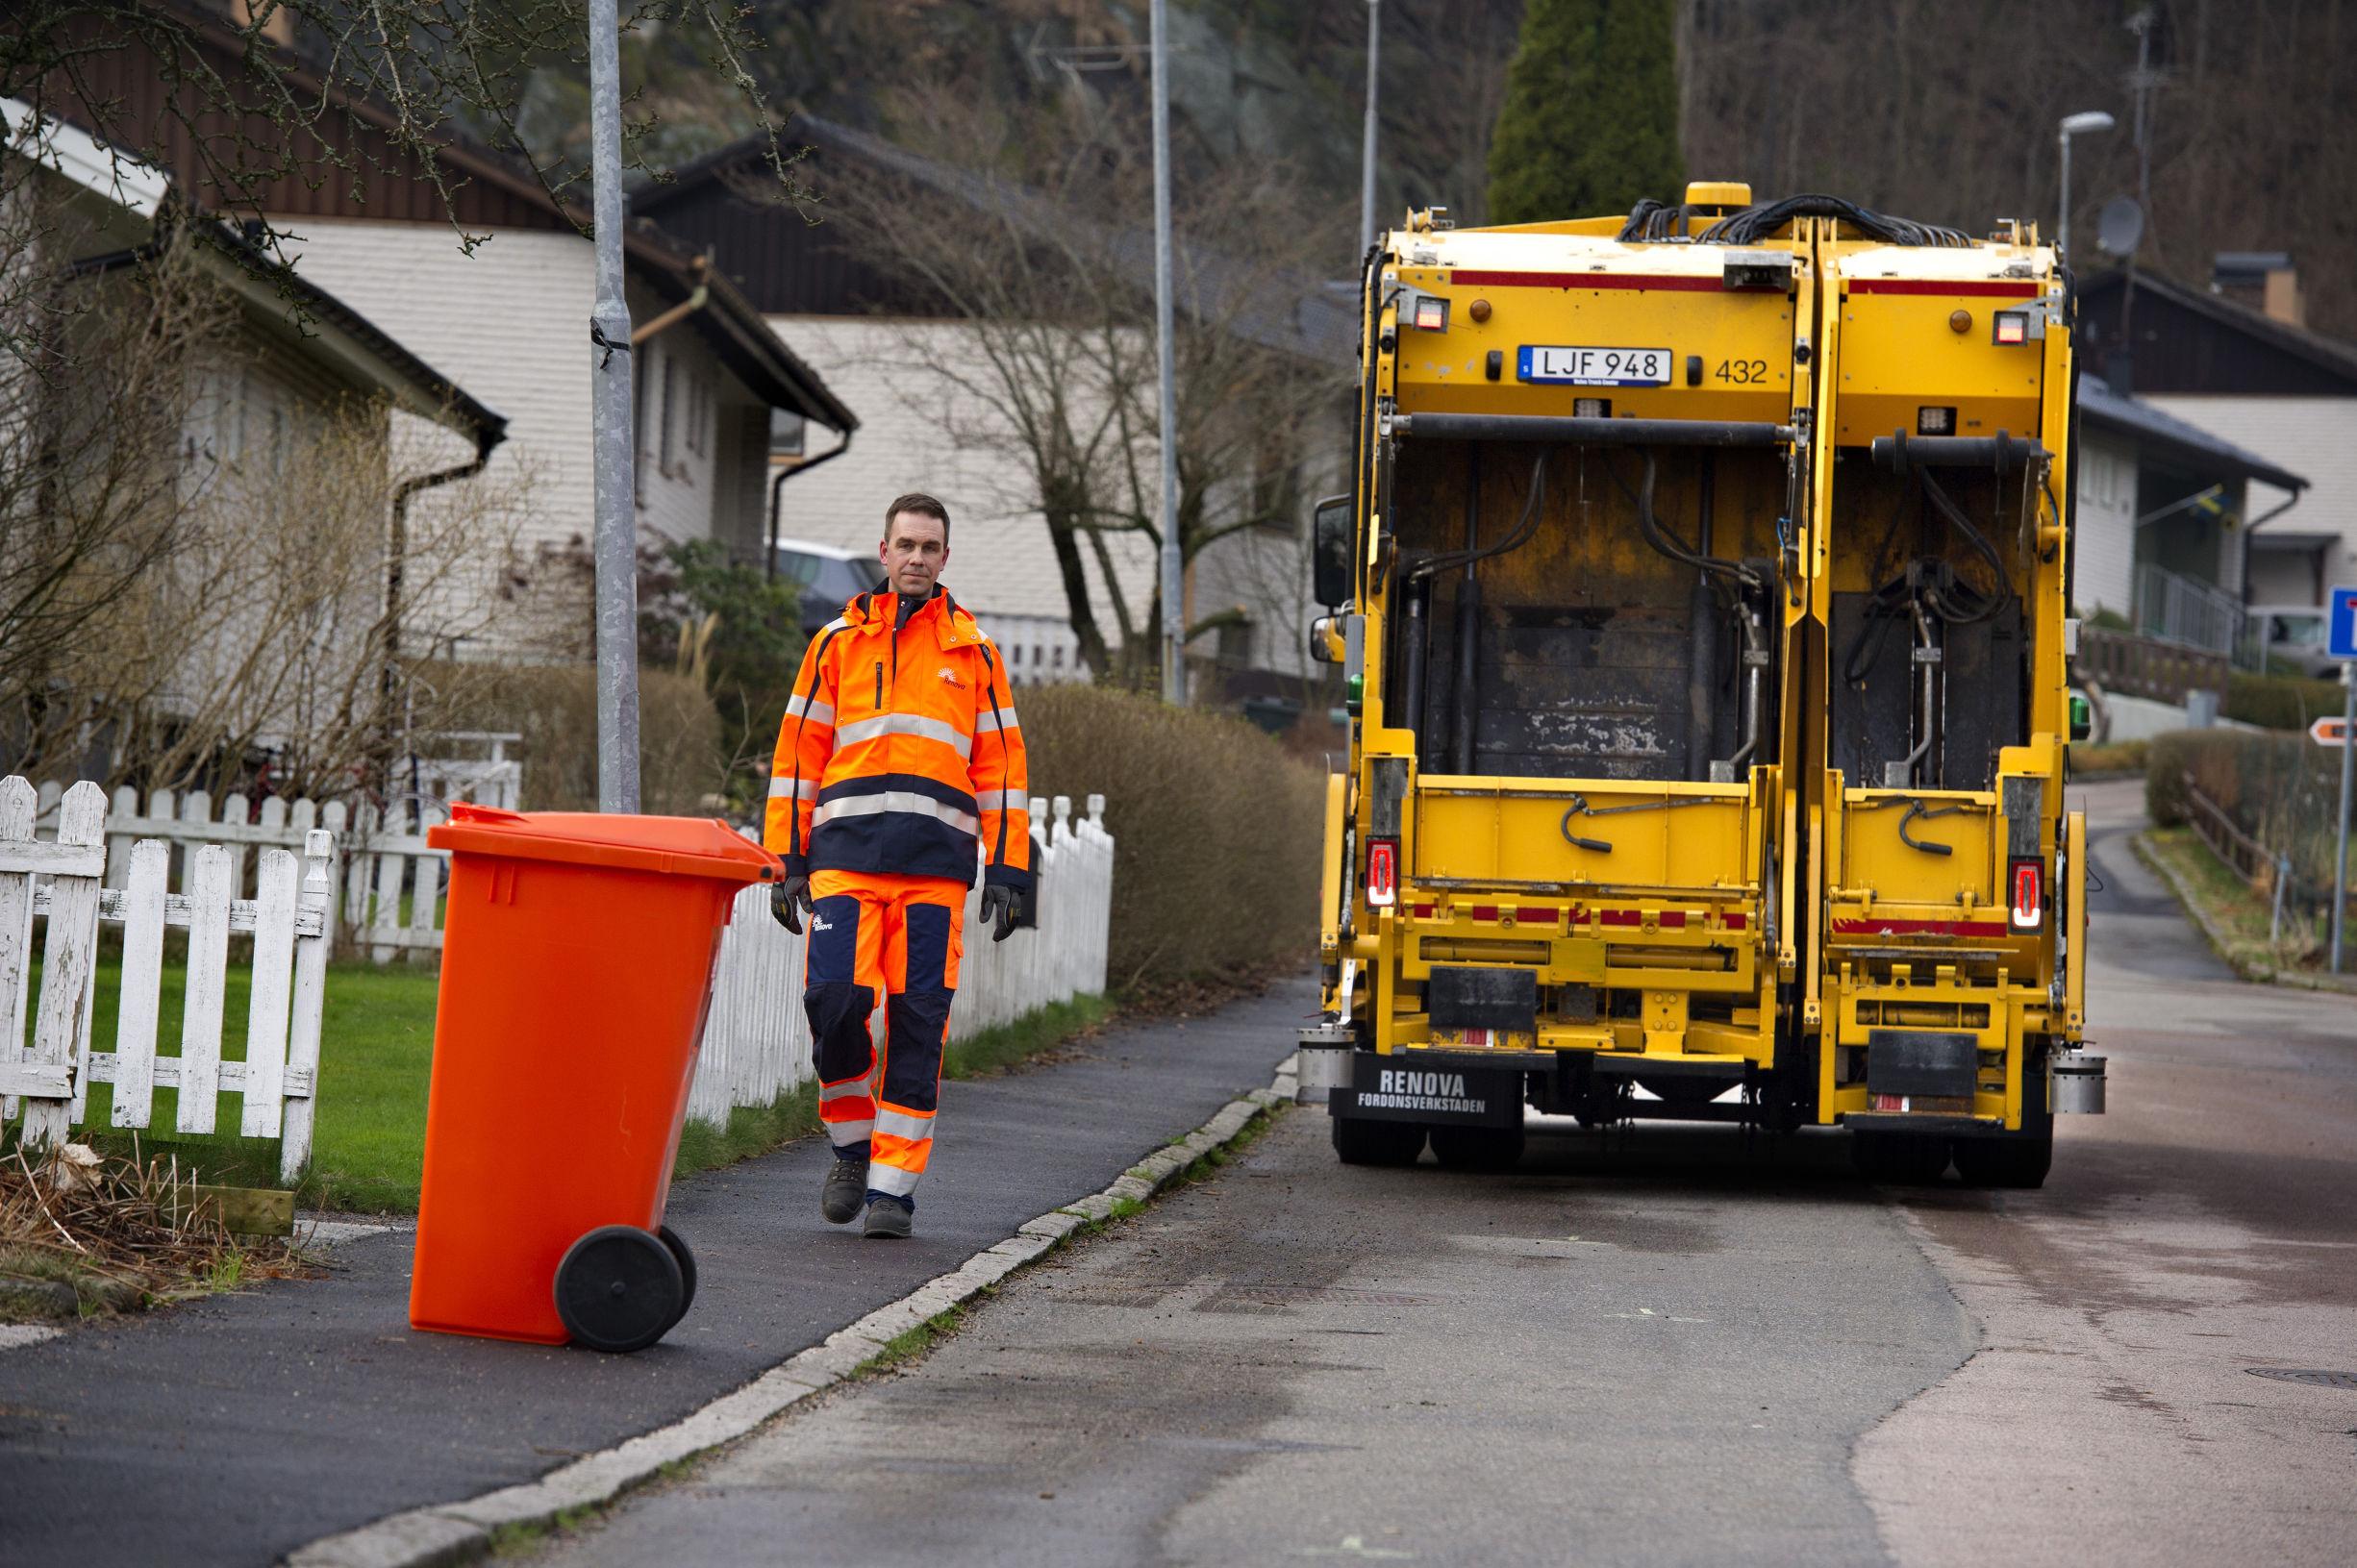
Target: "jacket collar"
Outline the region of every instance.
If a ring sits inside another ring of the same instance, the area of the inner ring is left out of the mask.
[[[910,618],[910,631],[929,622],[934,627],[938,643],[943,650],[981,642],[983,637],[977,622],[938,582],[926,603]],[[866,627],[890,635],[896,619],[897,597],[884,582],[872,589],[855,597],[845,605],[844,617],[849,625]]]

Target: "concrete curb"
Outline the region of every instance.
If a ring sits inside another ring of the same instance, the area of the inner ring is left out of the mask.
[[[1203,1156],[1233,1141],[1253,1118],[1294,1098],[1293,1059],[1285,1059],[1269,1086],[1229,1103],[1198,1131],[1139,1161],[1105,1189],[1033,1218],[1011,1235],[898,1300],[876,1310],[675,1423],[569,1463],[538,1480],[462,1502],[409,1510],[304,1546],[282,1559],[288,1568],[430,1568],[476,1560],[489,1553],[497,1531],[553,1521],[563,1514],[602,1506],[671,1466],[746,1435],[790,1406],[852,1377],[897,1336],[977,1296],[1016,1270],[1055,1250],[1083,1226],[1109,1216],[1124,1200],[1142,1202],[1167,1186]]]
[[[2187,915],[2194,924],[2216,955],[2244,982],[2333,994],[2357,994],[2357,979],[2312,976],[2282,970],[2240,957],[2175,867],[2149,843],[2149,831],[2136,834],[2130,843],[2139,859],[2167,884]]]

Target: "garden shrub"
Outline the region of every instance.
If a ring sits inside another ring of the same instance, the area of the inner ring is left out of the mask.
[[[1118,841],[1114,882],[1109,984],[1119,990],[1145,979],[1164,981],[1216,975],[1313,954],[1317,925],[1316,889],[1322,841],[1323,776],[1257,728],[1232,716],[1177,708],[1110,687],[1069,684],[1023,688],[1017,699],[1035,795],[1071,795],[1077,816],[1089,793],[1107,797],[1106,826]]]
[[[2337,682],[2239,672],[2232,673],[2221,710],[2226,718],[2270,730],[2305,730],[2319,716],[2343,712],[2345,693]]]
[[[2310,886],[2330,885],[2333,848],[2332,814],[2338,799],[2338,755],[2299,735],[2223,730],[2171,732],[2151,740],[2146,779],[2147,811],[2156,825],[2174,826],[2189,821],[2188,780],[2242,831],[2271,851],[2291,854],[2294,876]]]
[[[495,671],[470,700],[465,728],[522,734],[522,808],[529,810],[593,810],[597,809],[597,735],[595,670],[587,663],[512,667]],[[641,809],[652,814],[718,815],[725,762],[720,716],[700,681],[674,671],[642,667],[639,673]]]

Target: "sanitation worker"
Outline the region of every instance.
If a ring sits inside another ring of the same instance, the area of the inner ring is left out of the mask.
[[[821,1118],[835,1157],[821,1190],[821,1213],[835,1225],[862,1218],[865,1237],[910,1236],[917,1186],[931,1152],[944,1039],[962,953],[965,900],[982,864],[981,915],[998,941],[1011,934],[1031,886],[1025,753],[999,651],[939,583],[949,557],[950,517],[940,500],[915,492],[890,502],[879,552],[885,578],[812,638],[780,729],[766,810],[765,844],[784,859],[786,877],[771,889],[775,918],[798,935],[809,919],[805,1004],[815,1044]],[[880,998],[887,1017],[882,1058],[871,1046],[870,1017]]]

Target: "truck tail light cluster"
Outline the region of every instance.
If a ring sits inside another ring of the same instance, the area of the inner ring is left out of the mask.
[[[1367,903],[1370,908],[1389,908],[1395,906],[1398,894],[1398,840],[1390,838],[1373,838],[1368,841],[1367,853]]]
[[[2027,859],[2012,861],[2010,878],[2010,924],[2015,931],[2035,931],[2043,926],[2044,911],[2044,864],[2040,859]]]

